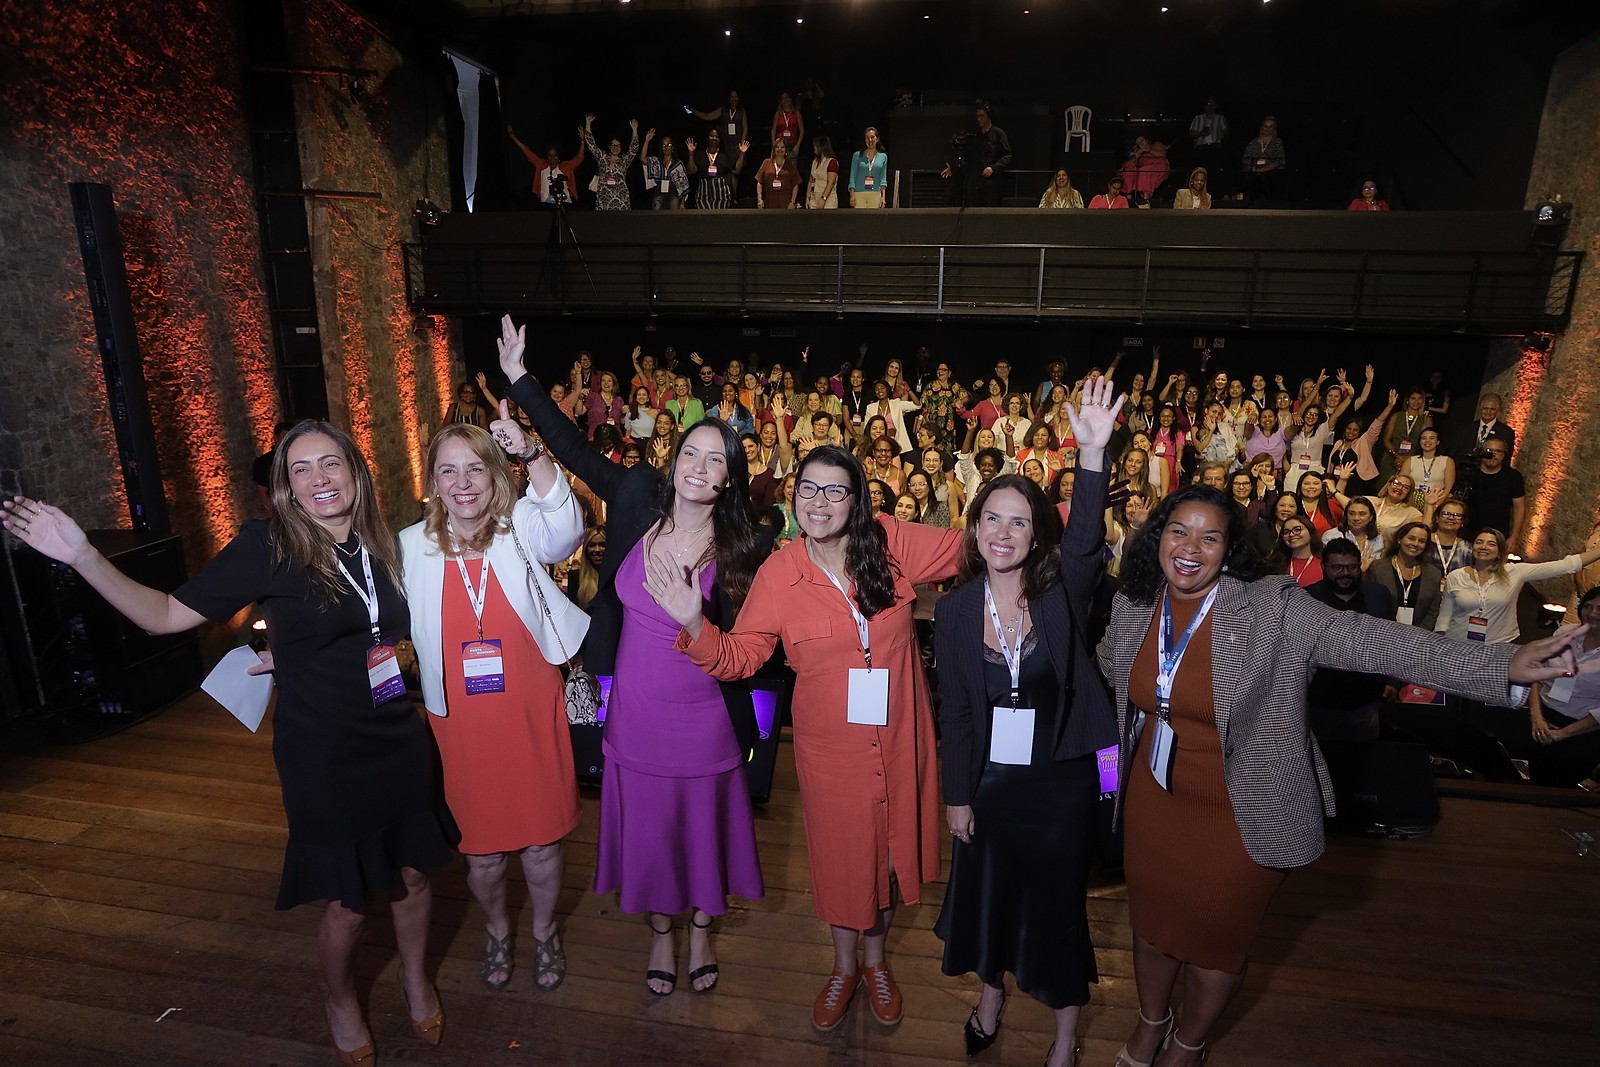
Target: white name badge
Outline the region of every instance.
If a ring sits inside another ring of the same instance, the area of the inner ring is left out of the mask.
[[[608,187],[617,186],[620,182],[620,178],[615,175],[610,175],[605,178],[605,183]]]
[[[847,706],[847,723],[881,727],[888,725],[889,671],[883,668],[873,670],[858,668],[849,670]]]
[[[774,178],[771,183],[772,189],[781,191],[783,187],[783,183],[781,178]]]
[[[875,188],[875,178],[869,174],[864,177],[863,188],[869,191]]]
[[[1486,642],[1488,626],[1488,619],[1481,616],[1470,616],[1468,620],[1467,637],[1469,641]]]
[[[1156,717],[1153,732],[1150,739],[1149,758],[1150,770],[1156,781],[1164,790],[1171,792],[1171,776],[1175,753],[1175,732],[1167,721]]]
[[[737,124],[734,122],[729,122],[726,128],[727,134],[733,136],[737,136]]]
[[[1414,615],[1414,608],[1410,607],[1401,607],[1397,609],[1396,621],[1408,625],[1413,625]]]
[[[1034,709],[995,706],[993,710],[989,757],[990,762],[1002,764],[1029,765],[1032,761],[1035,715]]]
[[[466,693],[470,696],[486,693],[500,693],[505,691],[505,678],[501,643],[499,639],[462,642],[463,673]]]
[[[661,193],[672,193],[672,188],[670,179],[662,178],[659,183]]]
[[[1266,166],[1268,161],[1264,158],[1257,158],[1255,162],[1258,167]]]
[[[1402,439],[1398,447],[1398,451],[1401,456],[1409,455],[1412,451],[1412,442],[1408,439]]]
[[[1311,456],[1302,453],[1299,458],[1298,465],[1300,471],[1305,472],[1310,471],[1311,463]]]
[[[367,656],[367,666],[372,699],[375,707],[403,696],[405,692],[405,686],[393,646],[382,644],[369,649]]]
[[[1578,678],[1575,676],[1558,678],[1547,683],[1547,698],[1557,703],[1566,704],[1570,702],[1575,692],[1575,688]]]
[[[706,171],[707,177],[714,177],[718,175],[717,166],[714,164],[708,164]]]

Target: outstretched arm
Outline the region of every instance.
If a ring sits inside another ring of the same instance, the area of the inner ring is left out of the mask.
[[[110,561],[90,544],[82,529],[63,511],[42,501],[18,496],[4,502],[3,517],[0,521],[6,531],[40,553],[70,566],[117,611],[150,634],[170,634],[192,629],[206,621],[204,617],[170,595],[136,581],[116,568]]]

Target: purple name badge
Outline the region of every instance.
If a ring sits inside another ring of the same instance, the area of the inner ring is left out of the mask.
[[[1113,793],[1117,791],[1118,780],[1119,746],[1113,745],[1096,751],[1101,793]]]

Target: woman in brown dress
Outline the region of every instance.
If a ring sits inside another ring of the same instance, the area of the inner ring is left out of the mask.
[[[1140,1020],[1117,1059],[1117,1067],[1181,1067],[1202,1062],[1209,1033],[1243,982],[1248,945],[1287,870],[1315,861],[1323,850],[1323,818],[1334,810],[1326,765],[1307,730],[1304,687],[1278,685],[1280,678],[1306,677],[1310,665],[1398,676],[1490,703],[1520,703],[1527,694],[1510,688],[1576,670],[1571,648],[1582,627],[1515,650],[1510,646],[1453,641],[1411,626],[1331,608],[1311,598],[1287,576],[1261,577],[1262,565],[1244,542],[1243,520],[1224,493],[1201,484],[1181,489],[1162,502],[1125,555],[1111,625],[1099,652],[1103,671],[1114,680],[1121,741],[1119,805],[1126,810],[1126,874]],[[1180,973],[1185,978],[1184,1017],[1176,1023],[1169,1004]]]

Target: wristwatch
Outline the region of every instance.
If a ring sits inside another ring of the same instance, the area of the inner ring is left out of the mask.
[[[525,464],[530,464],[543,456],[547,450],[543,440],[535,437],[532,442],[531,449],[520,457]]]

